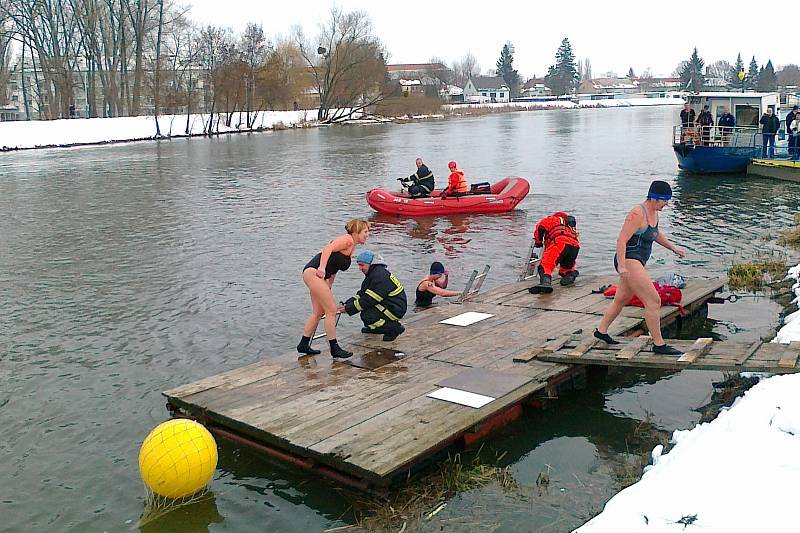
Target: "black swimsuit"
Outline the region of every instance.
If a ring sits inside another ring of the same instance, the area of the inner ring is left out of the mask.
[[[658,223],[654,226],[650,225],[644,205],[641,206],[644,212],[645,219],[648,225],[645,229],[639,230],[633,234],[626,244],[625,259],[637,259],[644,267],[649,259],[652,252],[652,246],[659,233],[658,227]],[[618,259],[615,253],[614,260],[615,271],[618,270]]]
[[[351,264],[351,256],[334,250],[330,255],[326,265],[325,274],[325,280],[330,278],[340,271],[347,271]],[[318,253],[306,264],[303,270],[310,268],[318,269],[320,267],[321,257],[321,253]]]
[[[415,305],[419,307],[428,307],[432,305],[433,299],[435,295],[428,291],[421,291],[418,284],[416,291]]]

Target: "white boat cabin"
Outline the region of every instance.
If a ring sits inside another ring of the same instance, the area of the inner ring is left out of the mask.
[[[736,127],[759,127],[759,120],[767,108],[772,108],[775,114],[779,114],[780,108],[779,92],[701,92],[687,96],[687,101],[691,104],[697,115],[701,112],[704,106],[708,105],[716,123],[719,118],[723,113],[723,108],[727,108],[734,115],[736,122]]]

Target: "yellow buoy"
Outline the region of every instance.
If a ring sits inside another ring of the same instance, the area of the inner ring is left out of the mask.
[[[216,467],[218,457],[216,443],[209,431],[199,423],[185,419],[175,419],[163,423],[154,428],[146,438],[141,447],[139,457],[139,467],[142,480],[155,493],[166,498],[179,498],[191,495],[206,487],[212,478]]]

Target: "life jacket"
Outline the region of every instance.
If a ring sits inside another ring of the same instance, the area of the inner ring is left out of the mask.
[[[681,304],[682,298],[682,291],[677,286],[662,284],[654,281],[653,284],[661,299],[661,305],[664,306],[668,305],[677,307],[680,314],[684,317],[687,313]],[[634,295],[627,305],[645,308],[642,301],[635,295]],[[614,285],[612,285],[602,293],[607,297],[614,297],[618,288]]]
[[[568,226],[566,222],[569,215],[563,212],[556,212],[553,215],[546,217],[539,221],[534,232],[534,237],[537,242],[542,242],[545,246],[549,246],[559,239],[565,241],[565,244],[570,244],[575,246],[579,246],[579,241],[577,233],[574,228]]]
[[[468,189],[467,182],[464,175],[463,171],[459,169],[454,169],[450,174],[448,180],[448,193],[467,193]]]

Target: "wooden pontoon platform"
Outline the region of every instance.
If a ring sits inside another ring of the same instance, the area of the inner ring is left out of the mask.
[[[557,384],[570,377],[577,365],[539,360],[542,354],[559,355],[564,346],[573,348],[595,328],[609,299],[591,291],[615,281],[615,277],[579,277],[574,287],[557,286],[551,295],[532,295],[527,292],[532,280],[506,284],[476,295],[460,305],[443,303],[404,318],[405,333],[393,342],[383,342],[380,335],[357,334],[341,338],[342,345],[356,353],[348,363],[331,360],[324,342],[319,343],[323,353],[315,357],[298,357],[296,352],[273,357],[164,392],[170,408],[180,415],[196,418],[218,434],[248,445],[271,456],[309,470],[314,470],[359,488],[384,487],[404,477],[418,464],[448,446],[482,439],[494,429],[520,415],[522,402],[533,395],[552,394]],[[458,383],[469,383],[463,388],[496,398],[479,409],[427,397],[442,384],[458,388]],[[692,279],[683,291],[683,306],[691,310],[704,304],[724,285],[724,279]],[[609,333],[619,336],[642,333],[643,309],[627,306]],[[467,327],[448,325],[439,321],[470,311],[494,315]],[[662,324],[675,319],[679,311],[676,307],[663,307]]]

